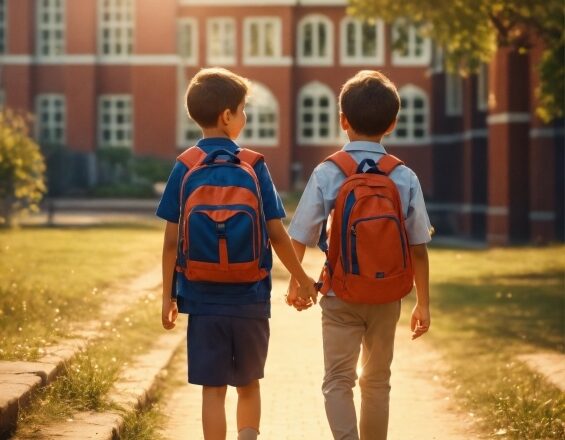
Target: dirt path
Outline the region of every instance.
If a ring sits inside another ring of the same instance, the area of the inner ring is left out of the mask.
[[[283,303],[282,296],[285,286],[281,283],[276,283],[273,298],[270,348],[265,377],[262,381],[262,414],[261,439],[267,440],[332,439],[325,416],[322,394],[320,390],[323,368],[320,322],[321,314],[319,307],[298,313]],[[411,341],[408,329],[398,327],[395,356],[393,367],[389,440],[470,440],[478,438],[472,431],[470,416],[458,414],[453,411],[449,391],[442,386],[441,372],[435,367],[441,364],[438,354],[430,349],[425,340]],[[201,439],[200,387],[181,385],[161,404],[167,417],[167,425],[162,434],[170,440],[191,439]],[[230,388],[227,399],[228,439],[236,439],[235,411],[236,392]],[[183,363],[182,374],[186,374],[185,354],[176,362]],[[357,403],[360,396],[356,393]]]

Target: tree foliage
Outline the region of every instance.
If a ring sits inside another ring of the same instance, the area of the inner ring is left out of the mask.
[[[0,111],[0,224],[11,225],[16,214],[20,214],[30,210],[36,210],[41,199],[46,190],[44,179],[45,163],[39,147],[30,137],[26,118],[9,110]]]
[[[490,61],[498,45],[510,47],[524,54],[535,44],[542,42],[544,49],[542,60],[538,66],[540,74],[540,86],[537,91],[539,100],[538,114],[545,122],[563,115],[565,64],[565,2],[560,0],[363,0],[349,0],[348,13],[366,20],[381,18],[390,24],[402,17],[415,24],[420,24],[422,33],[430,37],[443,49],[448,70],[452,72],[457,71],[463,73],[476,72],[481,63]]]

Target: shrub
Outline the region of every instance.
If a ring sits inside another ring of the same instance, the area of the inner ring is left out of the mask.
[[[38,205],[46,189],[44,178],[45,168],[45,162],[38,145],[30,138],[27,118],[10,110],[0,111],[0,224],[11,226],[16,216],[38,209]]]

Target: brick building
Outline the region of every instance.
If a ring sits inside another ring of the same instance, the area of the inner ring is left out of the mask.
[[[543,125],[534,117],[537,49],[526,56],[499,50],[491,65],[483,67],[479,75],[464,79],[444,73],[440,56],[430,41],[419,36],[417,29],[400,21],[392,27],[379,20],[364,24],[346,15],[344,0],[0,0],[0,104],[36,113],[35,134],[40,142],[61,144],[91,156],[98,147],[127,147],[140,156],[171,158],[198,138],[199,130],[186,118],[182,99],[188,79],[203,66],[225,66],[251,79],[255,90],[247,108],[248,124],[240,142],[265,154],[278,188],[285,190],[304,181],[316,163],[344,142],[338,123],[337,95],[341,84],[361,68],[379,69],[396,82],[403,100],[397,130],[383,143],[418,173],[437,231],[482,239],[494,244],[531,241],[563,240],[563,128]],[[392,50],[392,40],[399,34],[407,35],[405,50]]]

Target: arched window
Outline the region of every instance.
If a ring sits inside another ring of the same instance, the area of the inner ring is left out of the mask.
[[[380,19],[373,22],[365,22],[349,17],[345,17],[341,22],[341,63],[345,65],[381,65],[384,61],[384,24]]]
[[[422,36],[420,26],[408,23],[404,20],[397,20],[392,29],[392,41],[394,46],[399,45],[399,47],[394,49],[392,55],[392,62],[396,65],[426,65],[430,64],[431,56],[431,40]]]
[[[298,23],[298,33],[297,44],[298,64],[303,65],[329,65],[333,64],[333,25],[329,18],[323,15],[307,15]]]
[[[403,144],[407,142],[416,143],[422,142],[427,142],[429,133],[428,129],[429,113],[428,99],[425,92],[421,89],[413,85],[406,85],[399,90],[399,94],[401,98],[401,106],[397,120],[396,128],[388,138],[389,143],[396,143]]]
[[[278,143],[278,129],[279,111],[277,99],[267,87],[261,84],[254,82],[251,87],[251,93],[245,108],[247,118],[247,122],[241,136],[241,141],[246,145],[269,146],[276,146]]]
[[[327,86],[318,82],[313,82],[304,86],[300,91],[298,97],[298,142],[301,144],[328,144],[336,141],[336,123],[337,119],[335,95],[333,91]]]

